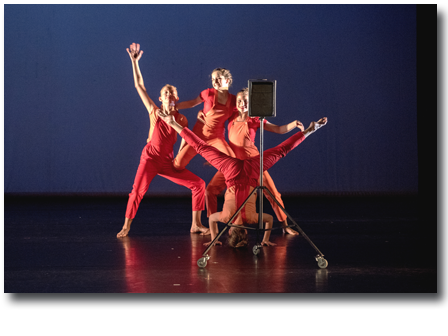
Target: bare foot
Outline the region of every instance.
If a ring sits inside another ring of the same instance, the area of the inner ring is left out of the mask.
[[[283,228],[283,232],[287,234],[294,235],[299,235],[299,233],[291,228],[292,227],[286,227],[288,228]]]
[[[314,122],[314,130],[316,130],[322,127],[323,126],[325,126],[327,122],[327,117],[324,117],[320,119],[316,122]]]
[[[311,124],[313,125],[313,130],[315,131],[323,126],[325,126],[327,122],[327,118],[325,117],[320,119],[316,122],[312,122]]]
[[[263,246],[274,246],[278,244],[274,243],[273,243],[269,241],[262,241],[261,244]]]
[[[127,236],[129,231],[130,231],[130,227],[127,227],[123,226],[122,230],[117,234],[117,238],[127,237],[125,236]]]
[[[299,233],[290,227],[289,226],[287,220],[280,222],[282,229],[283,233],[286,234],[295,235],[299,235]]]
[[[201,236],[210,235],[211,233],[210,229],[204,227],[203,229],[205,229],[205,231],[202,231],[200,234]]]
[[[311,134],[313,133],[320,128],[326,125],[327,123],[327,117],[325,117],[320,119],[316,122],[311,122],[309,127],[304,131],[304,133],[306,136]]]
[[[198,226],[194,225],[196,226],[192,226],[190,230],[191,233],[200,233],[200,235],[210,235],[210,229],[203,226]]]

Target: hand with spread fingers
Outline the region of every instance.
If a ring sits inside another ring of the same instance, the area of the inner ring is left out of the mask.
[[[218,239],[213,245],[215,246],[219,245],[223,245],[222,244]],[[209,242],[202,244],[207,247],[213,242],[211,241]]]
[[[132,61],[139,61],[144,51],[140,50],[140,44],[136,43],[132,43],[130,46],[130,48],[126,48],[127,51]]]
[[[262,246],[274,246],[278,244],[274,243],[273,243],[268,240],[267,241],[263,240],[261,243]]]

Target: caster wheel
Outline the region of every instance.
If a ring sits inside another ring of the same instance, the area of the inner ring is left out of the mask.
[[[321,268],[327,268],[328,264],[328,261],[326,259],[322,258],[318,258],[317,263],[318,261],[318,266]]]
[[[253,254],[256,255],[260,252],[260,249],[258,245],[255,245],[253,248]]]
[[[207,258],[205,257],[201,257],[203,258],[198,259],[197,264],[200,268],[205,268],[207,264]]]

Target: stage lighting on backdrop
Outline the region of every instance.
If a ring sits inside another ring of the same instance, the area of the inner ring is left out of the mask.
[[[250,117],[276,117],[276,80],[257,79],[257,80],[248,80],[249,98],[249,110],[248,112]]]

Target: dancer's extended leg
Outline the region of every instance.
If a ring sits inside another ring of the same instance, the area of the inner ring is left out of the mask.
[[[140,203],[143,197],[147,191],[152,180],[156,176],[158,172],[158,168],[153,160],[146,157],[144,151],[134,180],[133,189],[129,196],[126,211],[125,217],[125,221],[121,231],[117,235],[118,238],[127,236],[130,229],[131,223],[137,212]]]
[[[235,171],[236,172],[240,172],[241,170],[243,160],[231,157],[212,146],[209,145],[198,137],[197,135],[187,128],[182,128],[180,134],[185,140],[191,146],[212,165],[217,169],[223,173]],[[227,179],[230,176],[226,176]]]
[[[293,135],[278,145],[272,148],[268,149],[263,152],[263,170],[268,170],[276,163],[288,153],[300,144],[305,139],[305,135],[301,132],[297,132],[297,133]],[[260,162],[259,156],[256,156],[249,159]]]
[[[263,186],[265,186],[272,194],[282,207],[284,207],[284,204],[281,198],[281,194],[278,191],[268,171],[264,171],[263,176]],[[264,193],[266,197],[270,203],[276,215],[279,222],[281,222],[285,221],[287,217],[277,204],[272,198],[269,193],[265,191]]]
[[[265,195],[272,207],[276,215],[279,222],[280,222],[284,232],[293,235],[299,235],[299,233],[290,227],[288,227],[287,216],[282,210],[279,206],[270,195],[269,193],[265,191]],[[278,203],[284,208],[285,208],[284,204],[282,200],[281,195],[278,191],[268,171],[265,171],[263,175],[263,185],[267,187],[267,188],[272,194]]]
[[[173,161],[174,167],[179,170],[183,170],[194,157],[197,153],[195,149],[194,149],[192,145],[187,143],[179,152]],[[214,147],[224,153],[230,156],[235,157],[232,149],[224,139],[220,138],[214,138],[206,141],[202,140],[208,144]]]
[[[185,169],[185,168],[191,160],[197,154],[194,148],[190,145],[186,144],[179,152],[173,161],[173,164],[176,169],[181,170]]]
[[[163,168],[163,174],[158,174],[161,176],[175,183],[186,187],[190,189],[192,193],[192,224],[190,232],[195,233],[201,233],[201,235],[206,235],[210,234],[210,230],[202,225],[200,216],[203,209],[204,211],[205,195],[205,182],[200,178],[189,170],[185,169],[181,171],[175,170],[172,166],[168,166]]]
[[[206,187],[205,196],[207,211],[207,217],[210,217],[210,215],[217,212],[217,198],[223,191],[226,187],[224,174],[222,172],[218,171]]]
[[[288,153],[300,144],[307,137],[323,126],[327,124],[327,118],[325,117],[316,122],[312,122],[306,130],[302,132],[298,132],[287,139],[280,144],[272,148],[268,149],[263,152],[263,170],[267,170],[271,167]],[[250,158],[250,160],[258,159],[259,162],[259,156]]]

